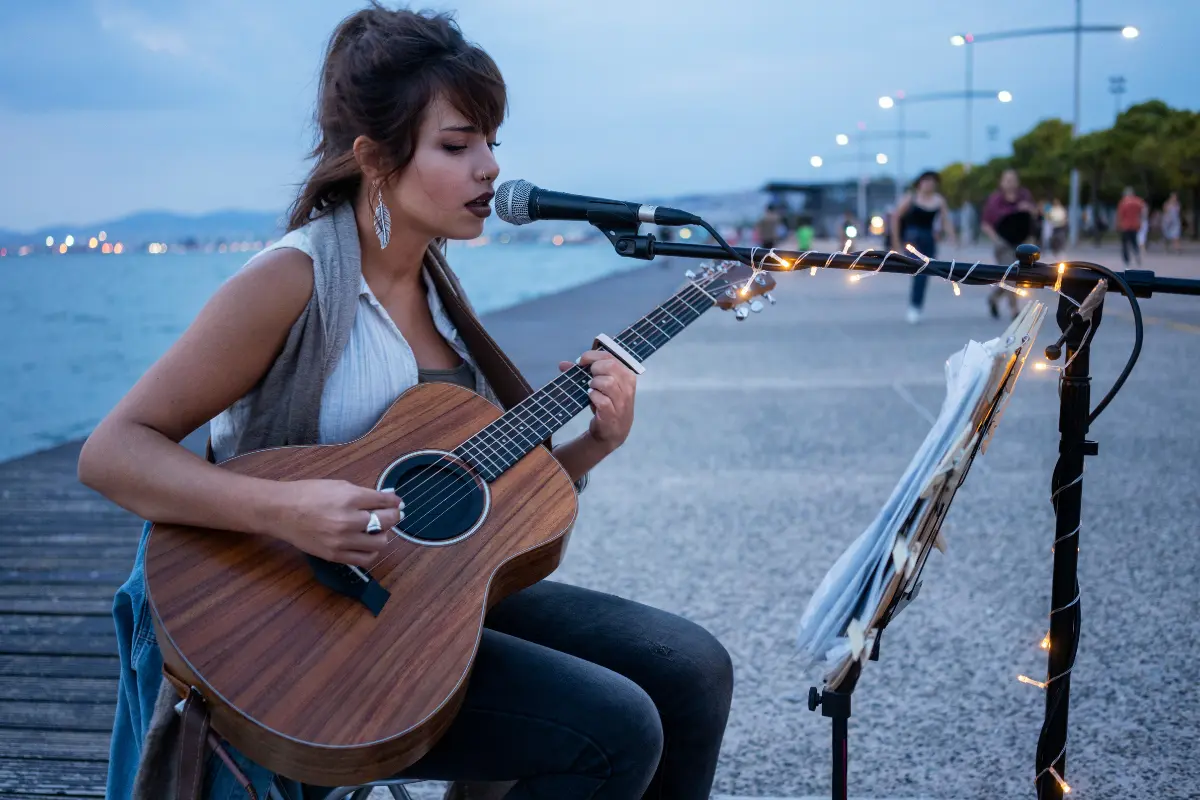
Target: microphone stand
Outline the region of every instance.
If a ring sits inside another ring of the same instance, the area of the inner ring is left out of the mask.
[[[1089,426],[1120,387],[1132,367],[1141,347],[1142,319],[1135,298],[1150,298],[1154,292],[1200,296],[1200,280],[1160,277],[1148,270],[1129,270],[1119,273],[1089,262],[1066,262],[1066,272],[1040,262],[1040,248],[1029,243],[1016,248],[1016,266],[985,265],[921,259],[897,253],[824,253],[730,247],[709,228],[721,245],[663,242],[615,219],[605,220],[592,220],[605,234],[619,255],[647,260],[659,256],[722,260],[735,259],[768,271],[782,272],[815,267],[910,275],[920,272],[970,284],[994,284],[1003,281],[1014,287],[1040,288],[1057,286],[1060,296],[1056,318],[1063,336],[1046,350],[1047,359],[1058,360],[1065,344],[1066,365],[1061,378],[1059,460],[1052,479],[1055,527],[1054,546],[1045,719],[1036,752],[1036,781],[1038,800],[1062,800],[1066,791],[1065,774],[1070,677],[1079,639],[1078,540],[1081,528],[1084,458],[1098,454],[1098,443],[1087,438]],[[1090,346],[1102,317],[1104,292],[1098,293],[1094,306],[1085,311],[1078,306],[1107,278],[1106,289],[1129,296],[1135,320],[1136,338],[1133,355],[1114,387],[1093,412],[1090,403]],[[810,689],[809,707],[832,719],[832,799],[848,800],[848,722],[851,696],[862,668],[857,662],[837,691]],[[877,636],[870,659],[877,660],[879,641]]]

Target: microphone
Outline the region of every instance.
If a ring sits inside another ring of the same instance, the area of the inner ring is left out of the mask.
[[[588,213],[602,214],[611,219],[614,215],[635,225],[642,222],[668,226],[680,226],[703,223],[699,217],[678,209],[597,198],[545,190],[523,180],[513,180],[501,184],[496,190],[494,205],[498,217],[511,224],[522,225],[538,220],[574,220],[591,221]]]

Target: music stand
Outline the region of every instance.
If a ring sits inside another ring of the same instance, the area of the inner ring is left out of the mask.
[[[846,551],[822,581],[802,619],[800,643],[816,659],[824,655],[827,667],[824,688],[810,687],[809,708],[832,720],[832,798],[842,800],[848,797],[848,719],[851,714],[851,697],[866,661],[878,659],[881,634],[894,617],[916,597],[921,585],[921,574],[932,548],[941,546],[941,525],[978,452],[985,452],[1035,340],[1046,310],[1040,302],[1027,305],[1000,338],[983,345],[973,342],[957,355],[963,379],[976,381],[969,388],[959,385],[953,398],[950,391],[936,422],[878,518]]]

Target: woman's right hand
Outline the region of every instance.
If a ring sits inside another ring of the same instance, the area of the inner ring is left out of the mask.
[[[271,532],[276,537],[310,554],[329,561],[369,568],[382,556],[389,540],[389,531],[404,517],[402,500],[393,492],[368,489],[346,481],[317,479],[278,482],[278,495],[274,500],[282,510]],[[366,533],[372,511],[378,516],[382,530],[375,533]]]

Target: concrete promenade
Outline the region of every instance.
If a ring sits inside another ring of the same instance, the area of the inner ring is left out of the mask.
[[[929,427],[943,397],[943,362],[969,339],[990,339],[1005,327],[985,311],[986,289],[965,287],[960,298],[934,279],[921,325],[904,322],[909,279],[885,275],[851,285],[843,272],[781,275],[776,305],[744,322],[713,310],[646,364],[631,440],[594,472],[563,568],[554,576],[682,613],[712,629],[733,655],[737,684],[714,796],[745,798],[815,798],[829,794],[829,720],[807,711],[806,692],[820,674],[801,668],[794,645],[796,626],[810,594],[833,561],[873,518]],[[1044,678],[1053,522],[1049,500],[1050,472],[1057,454],[1057,394],[1054,373],[1026,370],[988,453],[977,461],[946,520],[948,554],[932,556],[921,593],[882,638],[881,660],[863,670],[850,723],[851,794],[860,798],[1032,798],[1034,750],[1045,704],[1041,690],[1016,681],[1018,673]],[[1195,797],[1200,774],[1194,755],[1200,735],[1200,592],[1200,466],[1200,378],[1200,298],[1157,297],[1141,302],[1147,319],[1143,355],[1127,386],[1091,430],[1101,452],[1087,464],[1080,562],[1083,631],[1072,687],[1068,776],[1076,797]],[[106,599],[128,570],[138,533],[137,522],[74,482],[76,443],[0,465],[0,727],[0,799],[35,796],[100,797],[115,687],[115,651]],[[557,360],[575,356],[598,332],[616,333],[671,293],[686,262],[666,268],[655,265],[488,316],[488,325],[535,383],[555,375]],[[1122,298],[1110,296],[1093,355],[1093,401],[1105,392],[1127,357],[1133,328]],[[1200,278],[1200,256],[1149,256],[1146,266],[1162,274]],[[1083,247],[1078,256],[1120,269],[1119,253]],[[72,542],[82,534],[95,549],[81,554]],[[1047,326],[1036,353],[1056,336]]]

